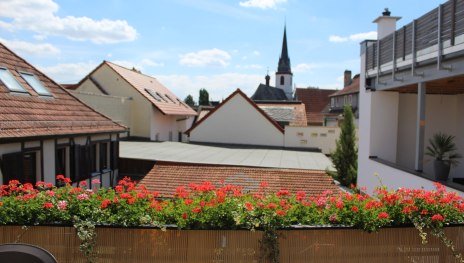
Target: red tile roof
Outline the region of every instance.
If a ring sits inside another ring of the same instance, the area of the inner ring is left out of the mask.
[[[360,79],[358,73],[352,80],[351,84],[345,87],[341,90],[335,93],[330,95],[330,97],[350,94],[359,93]]]
[[[274,192],[283,189],[288,190],[294,193],[298,191],[303,191],[311,195],[320,195],[323,191],[328,190],[338,193],[341,189],[335,185],[332,178],[322,171],[291,169],[258,168],[248,167],[221,166],[207,165],[196,165],[181,163],[158,162],[144,178],[138,183],[144,185],[151,191],[158,191],[162,197],[171,197],[178,186],[187,186],[191,183],[199,184],[203,182],[208,181],[217,186],[221,186],[225,184],[242,186],[245,191],[253,192],[257,190],[261,182],[267,182],[269,185],[269,191]]]
[[[253,101],[245,94],[239,89],[238,89],[230,95],[217,106],[198,121],[194,123],[190,129],[185,132],[185,133],[189,135],[191,131],[195,129],[198,126],[205,120],[214,113],[231,99],[237,95],[241,96],[252,106],[260,113],[270,122],[282,133],[284,133],[284,129],[274,120],[261,109],[257,106],[257,104]]]
[[[124,132],[126,128],[112,121],[108,118],[89,107],[72,95],[66,90],[2,44],[0,42],[0,67],[7,68],[27,91],[27,94],[10,92],[4,84],[0,82],[0,139],[42,136],[68,135],[111,132]],[[39,96],[18,73],[23,72],[33,73],[48,90],[52,95],[52,97]]]
[[[330,100],[329,96],[337,91],[335,90],[324,89],[312,88],[296,88],[295,95],[297,100],[301,101],[305,104],[306,110],[306,114],[308,122],[308,125],[322,125],[324,121],[324,114],[321,113],[328,104],[329,104]]]
[[[190,107],[186,104],[173,93],[159,82],[156,78],[143,74],[134,70],[123,67],[110,62],[105,61],[101,64],[106,64],[124,79],[133,87],[152,103],[161,112],[166,115],[181,115],[194,116],[198,114]],[[157,92],[161,95],[163,99],[159,101],[152,97],[145,89],[150,89]]]

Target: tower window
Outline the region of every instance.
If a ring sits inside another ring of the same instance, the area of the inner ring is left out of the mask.
[[[285,81],[284,76],[281,76],[280,79],[280,85],[284,85]]]

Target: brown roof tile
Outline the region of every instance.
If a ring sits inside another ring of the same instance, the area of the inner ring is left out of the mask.
[[[326,190],[330,190],[336,193],[340,191],[340,188],[334,184],[332,178],[322,171],[291,169],[258,168],[246,167],[221,166],[207,165],[196,165],[179,163],[157,162],[152,169],[139,183],[144,185],[151,191],[158,191],[162,197],[171,197],[178,186],[187,186],[191,183],[199,184],[203,182],[208,181],[217,186],[221,186],[225,184],[242,186],[245,191],[253,192],[257,190],[261,182],[267,182],[269,185],[269,191],[274,192],[283,189],[288,190],[293,193],[299,191],[303,191],[310,195],[318,195]]]
[[[165,87],[155,78],[141,73],[115,64],[110,62],[105,61],[102,63],[105,63],[109,66],[132,86],[151,102],[157,108],[165,115],[183,115],[194,116],[198,114],[190,107],[186,104],[168,89]],[[152,97],[145,89],[150,89],[158,93],[162,96],[162,100],[158,100]]]
[[[359,91],[359,87],[360,83],[359,74],[352,79],[352,80],[351,84],[345,87],[341,90],[335,93],[330,95],[330,97],[342,95],[358,93]]]
[[[0,82],[0,139],[10,138],[44,136],[79,134],[110,132],[124,132],[126,128],[114,122],[86,105],[63,88],[27,62],[0,43],[0,67],[7,68],[27,91],[28,93],[20,93],[10,92],[4,84]],[[52,95],[51,97],[38,95],[19,74],[19,72],[27,72],[35,75],[49,91]]]
[[[322,125],[324,120],[324,114],[321,113],[328,104],[329,104],[330,100],[329,96],[337,91],[335,90],[324,89],[312,88],[296,88],[295,95],[296,93],[296,99],[301,101],[305,104],[306,110],[306,116],[308,121],[308,125]]]

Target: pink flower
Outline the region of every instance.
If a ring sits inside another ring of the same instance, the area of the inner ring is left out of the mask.
[[[87,186],[87,182],[85,181],[81,181],[79,184],[79,186],[83,187]]]
[[[101,183],[102,182],[98,179],[94,179],[91,181],[92,185],[96,184],[94,185],[100,185]]]
[[[79,194],[77,197],[78,200],[88,200],[89,198],[89,196],[87,194],[83,193],[84,194]]]
[[[49,196],[51,197],[55,196],[55,192],[51,190],[47,190],[45,193]]]
[[[63,200],[59,201],[58,200],[57,206],[59,210],[66,210],[67,208],[67,201]]]

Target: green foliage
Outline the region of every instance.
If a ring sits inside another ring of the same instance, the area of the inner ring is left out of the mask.
[[[460,162],[456,159],[462,158],[462,155],[456,152],[457,151],[457,147],[454,141],[456,137],[442,133],[437,133],[432,136],[429,140],[429,145],[426,149],[426,155],[430,156],[438,160],[442,160],[449,161],[452,165],[456,165]]]
[[[341,131],[340,136],[336,143],[336,150],[331,154],[331,158],[333,163],[337,173],[329,172],[329,173],[344,186],[355,185],[357,180],[357,168],[358,150],[356,144],[356,131],[353,118],[353,114],[350,106],[346,105],[344,108],[344,118],[343,123],[341,127]]]
[[[206,106],[210,105],[209,104],[209,94],[207,90],[205,89],[200,89],[199,94],[199,105]]]
[[[195,102],[192,95],[189,94],[184,100],[185,103],[191,107],[193,107],[195,104]]]

